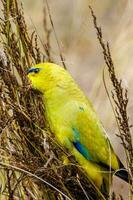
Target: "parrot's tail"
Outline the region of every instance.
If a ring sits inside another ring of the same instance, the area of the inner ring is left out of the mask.
[[[129,175],[126,169],[124,168],[123,168],[119,169],[119,170],[115,172],[115,175],[122,179],[128,183],[129,183]]]
[[[129,181],[130,177],[128,172],[121,161],[120,160],[118,157],[119,167],[120,168],[116,171],[115,171],[114,175],[116,175],[117,176],[126,182],[129,183]]]

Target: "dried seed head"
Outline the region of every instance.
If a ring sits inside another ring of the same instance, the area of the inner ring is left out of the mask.
[[[5,53],[4,50],[0,49],[0,63],[4,64],[3,65],[3,66],[7,66],[7,58]]]

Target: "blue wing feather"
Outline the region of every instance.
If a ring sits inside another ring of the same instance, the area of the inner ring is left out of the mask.
[[[87,148],[78,141],[77,142],[73,142],[74,147],[88,160],[93,161],[93,160]]]
[[[73,143],[74,147],[88,160],[94,161],[93,160],[93,159],[89,152],[89,151],[82,143],[81,145],[80,139],[80,135],[79,131],[75,128],[72,128],[74,136],[75,141]]]

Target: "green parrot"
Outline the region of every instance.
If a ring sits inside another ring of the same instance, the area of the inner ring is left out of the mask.
[[[70,153],[74,156],[79,164],[84,170],[88,176],[88,177],[100,191],[104,194],[104,190],[109,192],[109,190],[112,180],[112,176],[115,171],[115,175],[128,182],[128,174],[123,165],[114,151],[107,136],[106,132],[103,127],[89,99],[88,99],[69,73],[62,67],[53,63],[41,63],[31,67],[28,71],[28,77],[31,82],[32,87],[40,91],[43,95],[46,112],[45,113],[50,128],[52,132],[56,137],[59,143],[64,147],[68,149]]]

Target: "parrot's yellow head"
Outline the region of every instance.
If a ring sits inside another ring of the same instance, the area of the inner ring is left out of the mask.
[[[33,88],[38,90],[43,93],[49,89],[50,89],[60,83],[65,78],[68,73],[61,67],[53,63],[48,63],[49,62],[45,63],[41,63],[36,65],[32,67],[28,70],[28,77],[31,83]]]

